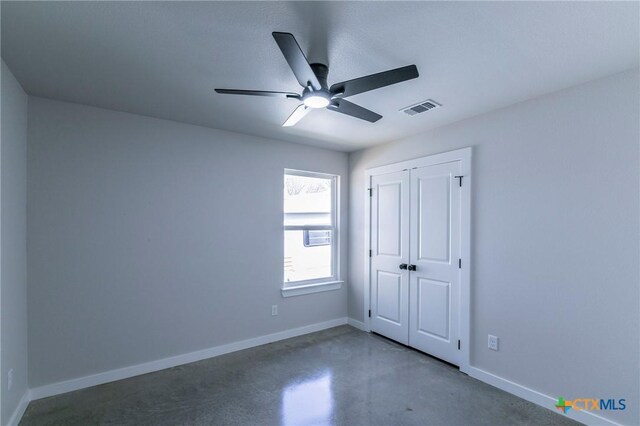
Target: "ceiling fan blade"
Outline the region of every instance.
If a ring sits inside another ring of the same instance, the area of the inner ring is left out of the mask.
[[[311,109],[305,105],[301,103],[293,112],[283,124],[282,127],[289,127],[293,126],[301,120],[305,116],[306,116]]]
[[[332,102],[327,108],[327,109],[345,114],[351,116],[373,123],[377,121],[382,118],[382,116],[374,112],[355,104],[348,101],[344,99],[337,99]]]
[[[316,90],[322,89],[321,84],[310,66],[305,56],[293,35],[289,33],[277,32],[271,33],[301,86],[306,88],[310,85]]]
[[[263,91],[247,90],[225,89],[215,89],[215,92],[222,94],[246,95],[257,96],[281,97],[288,98],[300,99],[302,97],[295,93],[285,92]]]
[[[419,77],[417,67],[414,65],[403,67],[346,81],[333,84],[329,91],[333,94],[342,97],[347,97],[405,81]]]

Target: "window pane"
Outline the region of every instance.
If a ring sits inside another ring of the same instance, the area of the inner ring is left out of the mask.
[[[331,243],[332,235],[332,231],[308,231],[296,230],[296,231],[284,231],[284,279],[285,283],[290,282],[332,277],[332,247]]]
[[[291,175],[285,173],[284,182],[284,225],[331,225],[332,217],[331,213],[332,203],[332,179]]]

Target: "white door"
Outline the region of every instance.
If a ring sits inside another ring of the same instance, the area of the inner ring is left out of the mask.
[[[458,180],[454,177],[461,174],[461,161],[455,161],[411,170],[410,270],[409,287],[409,319],[409,344],[418,349],[459,366],[459,335],[460,285],[460,229],[461,191]]]
[[[409,170],[375,176],[371,177],[371,267],[370,271],[371,283],[371,330],[407,345],[409,341],[409,296],[408,286],[409,274],[405,266],[409,263]],[[404,265],[404,269],[399,268]]]

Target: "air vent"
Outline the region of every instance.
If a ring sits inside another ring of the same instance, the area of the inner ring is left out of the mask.
[[[400,111],[408,115],[412,116],[443,106],[431,99],[428,99],[417,104],[407,107],[401,109]]]

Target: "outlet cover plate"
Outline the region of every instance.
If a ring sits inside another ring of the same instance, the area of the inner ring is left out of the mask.
[[[7,386],[8,390],[11,390],[13,386],[13,377],[14,371],[13,369],[9,369],[7,375]]]
[[[488,348],[492,350],[497,351],[499,350],[499,338],[496,336],[492,335],[488,335]]]

